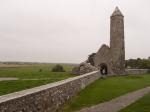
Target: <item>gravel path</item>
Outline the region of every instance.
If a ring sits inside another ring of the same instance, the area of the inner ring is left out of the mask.
[[[150,86],[148,87],[147,87],[143,89],[138,90],[134,92],[129,93],[119,97],[115,98],[110,101],[99,104],[88,108],[85,108],[77,112],[117,112],[122,109],[136,101],[145,95],[145,94],[150,93]]]
[[[14,80],[18,80],[19,78],[7,77],[2,77],[4,78],[0,78],[0,81],[9,81]]]
[[[30,78],[32,79],[19,79],[22,80],[61,80],[65,78],[37,78],[39,79],[35,78]]]
[[[0,77],[0,81],[6,81],[19,80],[61,80],[65,78],[43,78],[35,79],[37,78],[25,79],[21,79],[13,77],[2,77],[1,79]]]

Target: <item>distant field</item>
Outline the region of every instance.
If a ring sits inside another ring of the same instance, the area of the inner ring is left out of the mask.
[[[66,72],[51,72],[52,67],[56,65],[54,64],[37,64],[29,65],[25,64],[20,66],[18,65],[8,65],[2,66],[1,64],[0,71],[0,78],[5,77],[12,77],[19,78],[19,80],[9,81],[0,81],[0,95],[1,95],[17,91],[25,89],[30,88],[41,85],[57,81],[65,79],[71,77],[73,77],[70,72],[74,66],[72,65],[63,64],[64,69],[65,67]]]
[[[34,66],[32,65],[24,64],[18,65],[20,64],[0,64],[0,68],[15,67],[21,67],[30,66]]]
[[[36,65],[20,65],[22,66],[16,65],[12,67],[9,66],[5,67],[7,66],[0,67],[0,77],[16,77],[21,79],[30,78],[56,78],[56,76],[58,76],[57,78],[59,78],[70,75],[71,69],[72,71],[73,66],[69,65],[63,65],[64,69],[65,67],[66,72],[51,72],[52,67],[56,65],[54,64],[40,64]],[[40,71],[41,69],[41,73]],[[16,66],[18,67],[15,67]]]

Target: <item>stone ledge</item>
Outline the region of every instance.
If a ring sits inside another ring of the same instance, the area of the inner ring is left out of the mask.
[[[150,69],[127,69],[125,70],[126,74],[132,74],[130,75],[135,74],[140,74],[149,73],[150,71]]]

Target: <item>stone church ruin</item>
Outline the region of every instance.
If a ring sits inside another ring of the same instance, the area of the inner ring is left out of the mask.
[[[77,67],[74,68],[72,72],[73,74],[77,74],[80,75],[86,73],[91,72],[95,70],[99,69],[102,75],[107,75],[105,74],[114,75],[124,74],[125,72],[125,51],[124,34],[124,17],[122,13],[121,12],[117,6],[115,10],[113,13],[110,18],[110,47],[107,45],[103,44],[100,49],[99,49],[97,53],[92,53],[86,61],[82,63]]]

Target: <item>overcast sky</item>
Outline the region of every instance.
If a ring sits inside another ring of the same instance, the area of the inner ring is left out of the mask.
[[[150,54],[150,0],[0,0],[0,61],[20,61],[43,62],[60,62],[75,63],[79,63],[87,59],[88,55],[92,53],[97,51],[101,46],[104,43],[109,45],[110,37],[110,16],[114,10],[117,5],[125,16],[125,37],[126,59],[131,58],[147,58]]]

